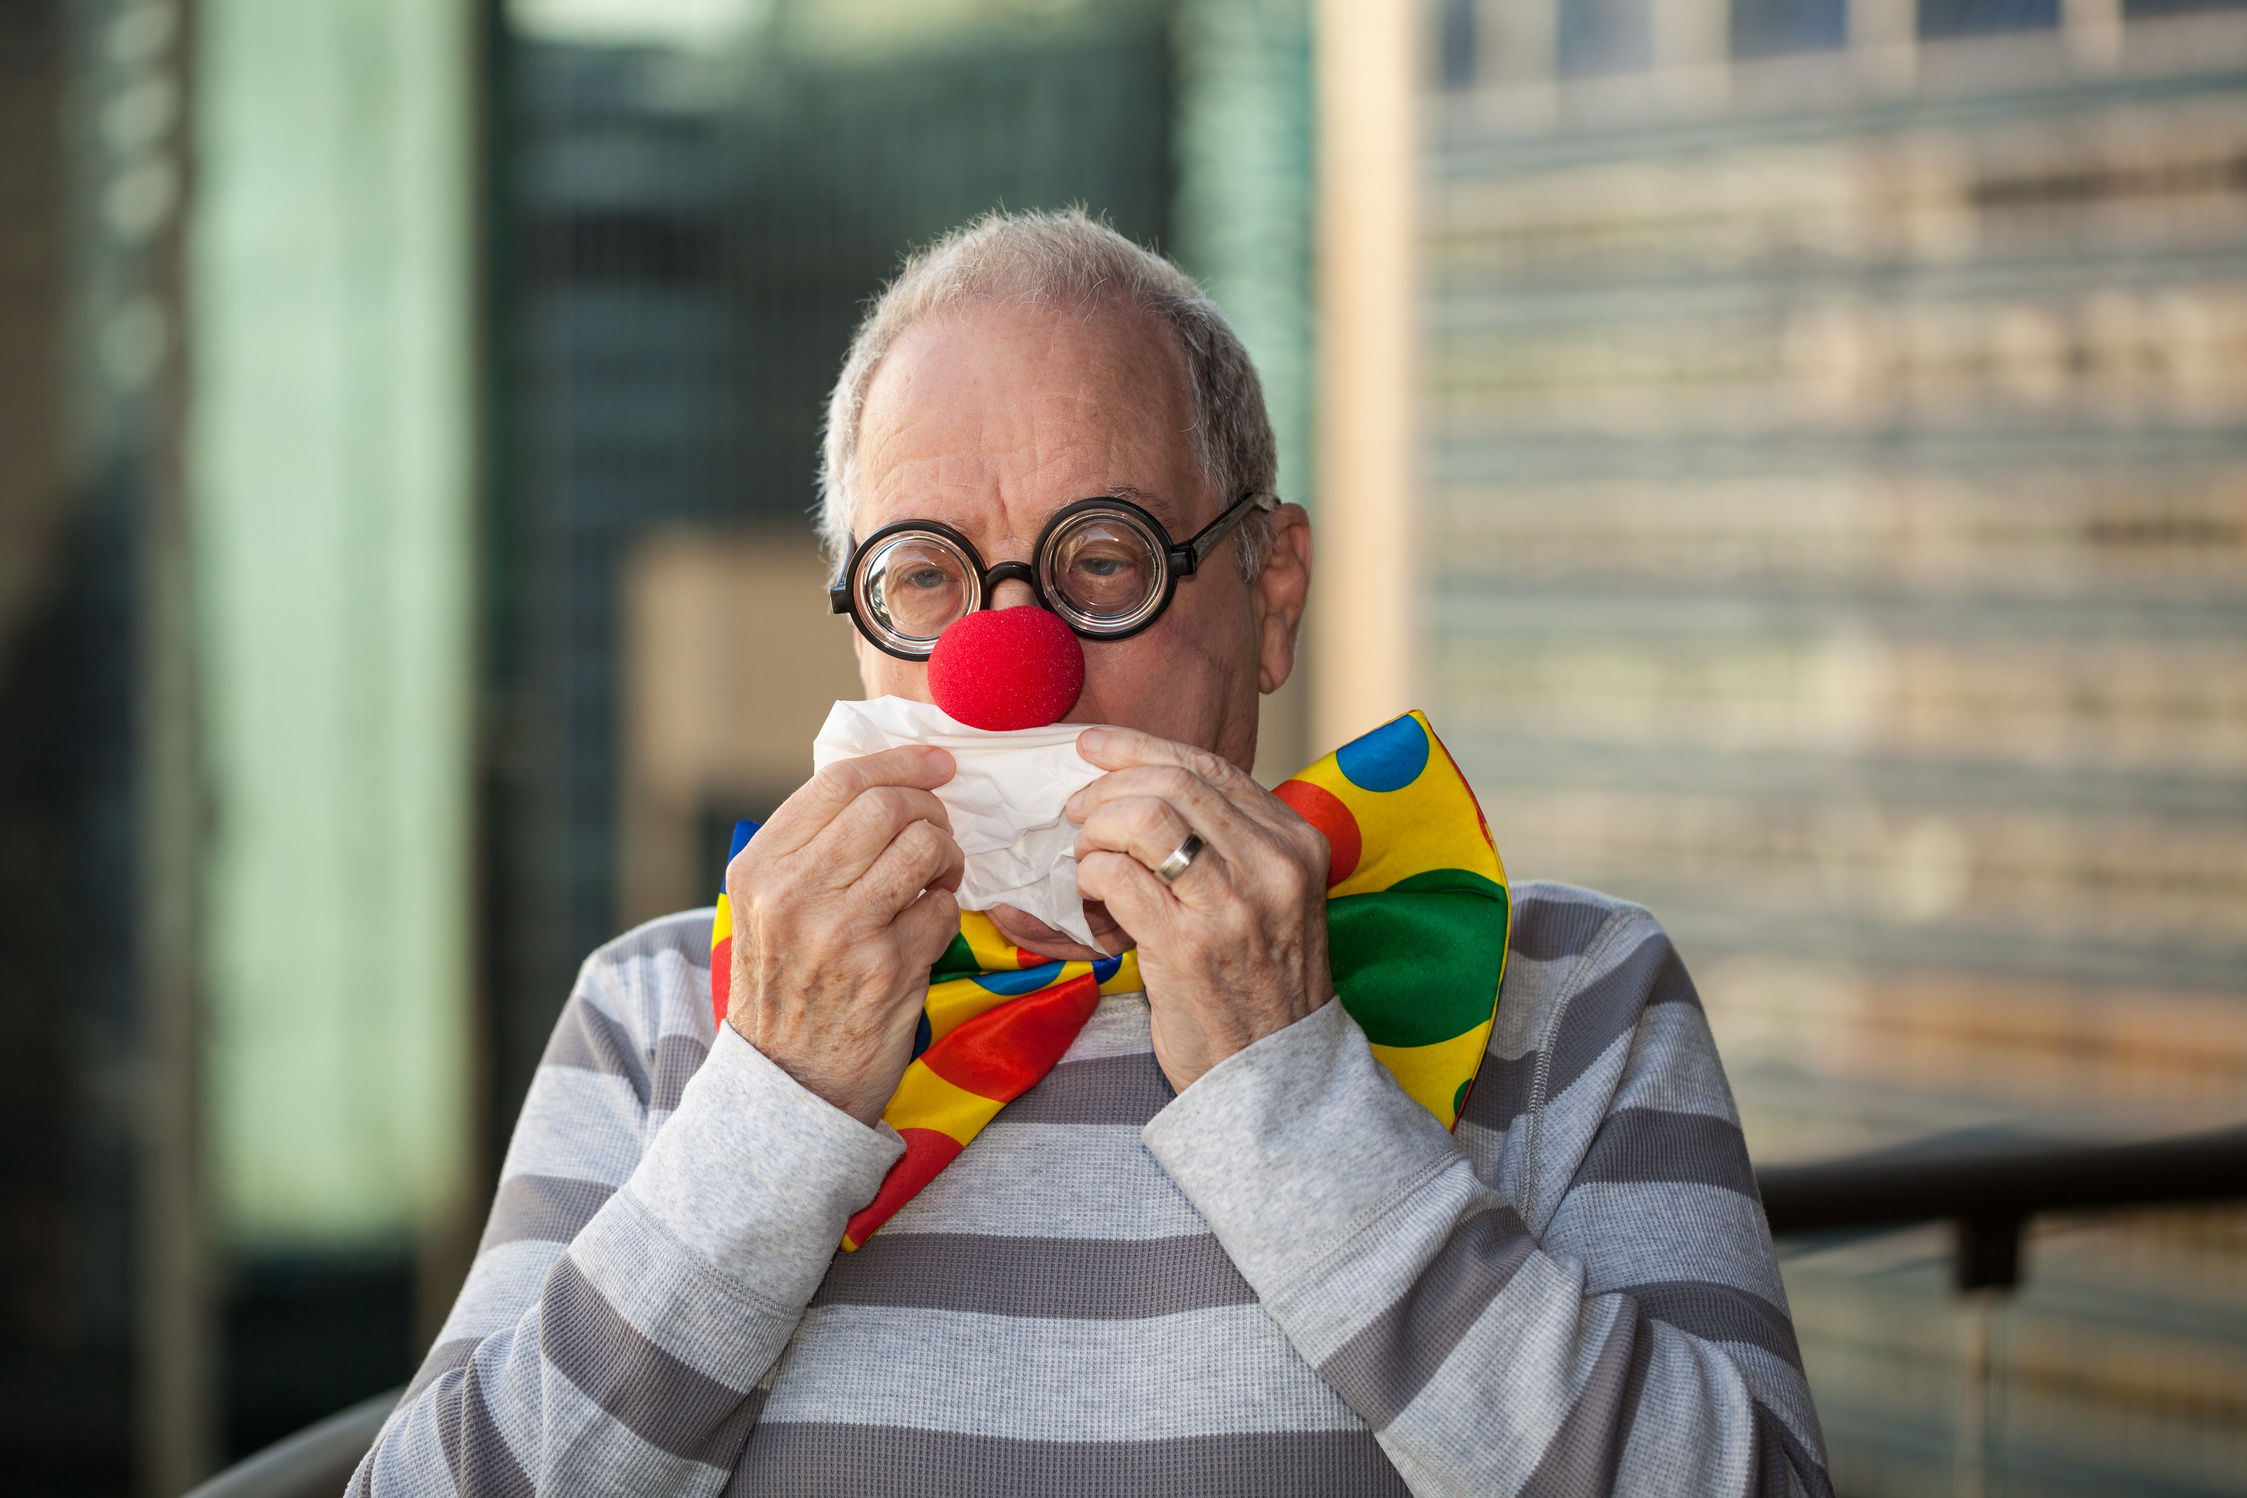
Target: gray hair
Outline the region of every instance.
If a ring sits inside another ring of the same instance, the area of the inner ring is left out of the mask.
[[[1248,352],[1219,309],[1184,270],[1075,208],[1055,212],[989,213],[912,255],[862,319],[829,401],[820,473],[820,535],[837,563],[848,550],[859,492],[857,461],[858,432],[868,389],[882,358],[911,325],[929,314],[978,299],[1120,304],[1149,312],[1171,331],[1183,356],[1195,419],[1191,435],[1196,468],[1219,492],[1222,507],[1251,492],[1272,492],[1276,484],[1276,448],[1260,382]],[[1252,580],[1260,571],[1273,529],[1268,513],[1254,509],[1235,533],[1242,576]]]

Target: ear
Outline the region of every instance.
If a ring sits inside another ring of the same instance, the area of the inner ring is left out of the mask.
[[[1286,504],[1271,512],[1272,532],[1261,572],[1249,587],[1259,629],[1259,691],[1267,694],[1277,690],[1292,674],[1301,619],[1310,587],[1313,557],[1313,545],[1308,514],[1300,505]]]

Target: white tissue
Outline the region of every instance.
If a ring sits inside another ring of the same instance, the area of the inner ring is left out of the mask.
[[[965,875],[957,897],[961,908],[979,911],[1010,904],[1088,946],[1095,946],[1077,886],[1074,847],[1078,829],[1063,813],[1069,797],[1104,773],[1077,754],[1074,742],[1087,724],[1067,724],[1013,731],[980,730],[960,723],[933,705],[888,695],[866,701],[837,701],[814,742],[814,768],[906,745],[938,746],[953,754],[957,768],[953,779],[934,791],[949,811],[954,836],[965,854]]]

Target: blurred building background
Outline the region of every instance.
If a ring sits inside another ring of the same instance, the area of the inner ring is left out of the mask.
[[[2145,1138],[2247,1114],[2247,5],[2166,0],[206,0],[0,0],[0,1458],[26,1493],[160,1493],[409,1373],[473,1250],[498,1153],[579,960],[630,922],[712,897],[727,829],[798,784],[825,704],[858,688],[808,524],[821,402],[858,311],[907,249],[988,208],[1081,204],[1185,261],[1242,327],[1272,395],[1286,495],[1314,504],[1323,540],[1308,676],[1269,703],[1259,773],[1274,780],[1394,706],[1425,704],[1477,786],[1510,869],[1643,899],[1675,932],[1720,1033],[1759,1162],[1988,1137]],[[2037,1223],[2022,1291],[1961,1301],[1939,1229],[1786,1245],[1788,1280],[1843,1493],[2214,1494],[2247,1491],[2247,1215],[2216,1209]]]
[[[1675,932],[1717,1027],[1759,1163],[1973,1134],[2135,1138],[2238,1120],[2247,1105],[2247,10],[2133,0],[1473,0],[1442,6],[1426,136],[1422,491],[1424,694],[1481,794],[1508,866],[1642,899]],[[2247,1491],[2247,1219],[2214,1210],[2039,1225],[2023,1290],[2001,1311],[1990,1483],[2016,1493],[2208,1493]],[[1948,1235],[1936,1229],[1845,1246],[1793,1245],[1788,1285],[1844,1493],[1943,1492],[1957,1457],[1962,1335],[1983,1333],[1946,1295]]]
[[[1234,312],[1270,374],[1293,486],[1309,485],[1310,13],[1302,0],[8,0],[0,9],[0,630],[0,1170],[0,1445],[15,1491],[176,1494],[191,1478],[409,1374],[464,1270],[512,1118],[583,955],[636,919],[712,898],[733,818],[766,812],[809,771],[808,741],[833,698],[858,692],[847,626],[827,617],[808,515],[822,402],[860,308],[910,247],[990,208],[1083,206],[1189,260]]]

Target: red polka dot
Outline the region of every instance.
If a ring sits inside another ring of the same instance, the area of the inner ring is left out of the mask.
[[[1330,864],[1327,882],[1329,889],[1346,879],[1357,868],[1362,852],[1362,836],[1354,816],[1343,802],[1329,791],[1303,780],[1289,780],[1276,789],[1275,795],[1324,835],[1330,844]]]
[[[730,961],[732,937],[730,935],[714,943],[710,970],[713,1012],[716,1025],[723,1027],[728,1017],[730,994]]]

